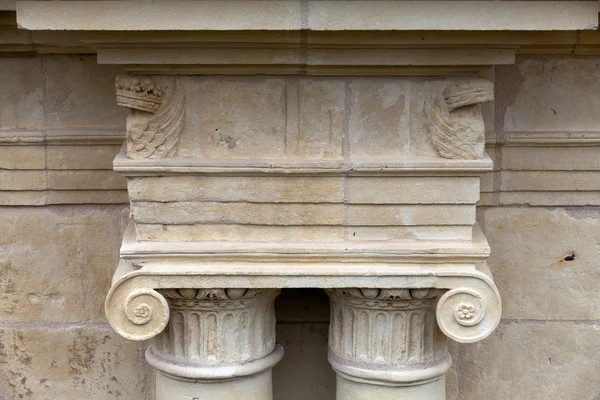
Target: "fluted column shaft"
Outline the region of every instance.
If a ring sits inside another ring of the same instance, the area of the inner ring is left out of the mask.
[[[282,358],[283,349],[275,344],[275,325],[274,300],[280,291],[275,289],[211,289],[207,290],[193,289],[169,289],[160,292],[168,301],[171,315],[166,329],[154,338],[146,353],[147,360],[157,370],[156,385],[156,400],[191,399],[231,400],[243,398],[250,400],[272,400],[271,368]]]
[[[444,376],[451,364],[451,359],[447,351],[446,337],[438,327],[435,316],[435,307],[440,294],[437,290],[423,289],[403,289],[389,290],[381,289],[328,289],[331,302],[331,316],[329,342],[329,360],[337,374],[337,400],[441,400],[445,399]]]

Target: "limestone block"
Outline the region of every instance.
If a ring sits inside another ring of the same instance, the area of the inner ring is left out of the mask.
[[[43,400],[50,399],[73,400],[85,399],[96,400],[119,399],[128,400],[149,399],[152,395],[149,375],[143,359],[144,345],[140,343],[129,342],[117,335],[105,324],[80,327],[41,324],[27,327],[9,326],[0,328],[0,396],[7,399],[20,399]],[[72,301],[80,303],[81,297]]]
[[[594,171],[501,171],[501,191],[508,191],[595,191],[600,189],[600,179],[598,179],[598,172]]]
[[[600,147],[595,146],[585,147],[504,147],[501,149],[502,155],[502,168],[505,170],[526,170],[530,171],[535,170],[574,171],[595,171],[600,170]]]
[[[104,297],[110,286],[111,277],[118,258],[118,250],[120,244],[123,206],[95,207],[86,206],[66,207],[55,206],[43,208],[3,208],[0,214],[0,224],[3,228],[0,232],[0,308],[0,319],[11,321],[61,321],[104,320],[103,307]]]
[[[42,146],[32,146],[0,146],[0,169],[23,170],[28,170],[45,169],[45,148]]]
[[[352,177],[347,179],[348,203],[355,204],[473,204],[479,199],[479,178],[475,177],[396,177],[389,178],[379,177]]]
[[[516,65],[498,67],[497,74],[498,90],[496,107],[501,110],[505,131],[526,131],[537,132],[558,131],[567,132],[596,130],[600,122],[600,109],[597,105],[597,94],[600,89],[600,73],[597,68],[598,58],[546,58],[530,56],[519,57]]]
[[[485,233],[492,249],[489,263],[503,299],[504,317],[512,319],[535,319],[598,320],[600,316],[600,297],[595,295],[600,274],[598,267],[598,233],[600,229],[600,215],[597,210],[575,209],[513,208],[491,208],[484,211],[484,223]]]
[[[47,204],[71,204],[75,205],[84,204],[126,204],[129,202],[128,195],[126,190],[51,190],[47,192]]]
[[[410,82],[405,80],[391,79],[357,79],[350,83],[350,118],[349,123],[350,153],[352,158],[371,157],[396,158],[407,154],[409,143],[409,109],[410,101],[407,97],[410,91]]]
[[[286,127],[285,108],[285,80],[276,78],[261,78],[257,81],[238,78],[205,78],[199,85],[200,98],[198,112],[204,157],[278,158],[285,152],[285,131]]]
[[[342,158],[342,141],[344,129],[345,85],[344,81],[338,80],[301,79],[298,83],[297,94],[297,100],[290,89],[295,87],[293,82],[288,83],[288,90],[287,94],[288,108],[287,146],[291,148],[294,156],[301,158]],[[295,108],[297,112],[297,118],[290,118],[294,113]],[[292,134],[297,130],[297,138]]]
[[[28,205],[37,206],[47,204],[47,199],[48,195],[46,191],[39,190],[29,191],[18,190],[20,191],[1,190],[0,193],[0,205],[5,206],[19,206]]]
[[[349,225],[378,226],[409,225],[407,226],[424,225],[473,225],[475,222],[475,207],[467,205],[400,205],[396,206],[386,205],[350,205],[348,208],[348,217],[347,222]]]
[[[124,130],[127,111],[117,106],[114,98],[115,94],[114,81],[117,69],[109,66],[99,66],[94,56],[64,56],[52,55],[45,58],[46,72],[46,97],[44,101],[46,127],[51,128],[63,129],[73,127],[86,127],[90,126],[117,127],[120,131]]]
[[[283,204],[261,203],[230,203],[196,202],[163,203],[151,202],[132,202],[132,210],[135,221],[139,223],[156,224],[192,224],[196,223],[223,224],[272,225],[342,225],[344,218],[344,204]]]
[[[91,146],[47,146],[47,168],[61,170],[108,170],[112,169],[112,162],[114,158],[119,152],[120,146],[116,145],[99,145]]]
[[[576,324],[565,322],[549,322],[545,323],[517,322],[500,325],[494,334],[487,340],[460,348],[464,351],[461,379],[461,400],[476,400],[525,399],[532,400],[563,399],[596,399],[600,393],[600,382],[597,378],[597,372],[600,367],[600,360],[597,356],[598,325]],[[555,292],[546,291],[552,298],[547,301],[559,302],[554,296]],[[510,305],[510,298],[505,304]]]
[[[519,192],[503,192],[499,193],[499,200],[501,205],[519,205],[542,206],[596,206],[600,205],[600,191],[568,191],[562,192],[540,191],[521,191]]]
[[[1,58],[0,63],[0,97],[0,129],[8,130],[19,129],[42,129],[44,122],[42,73],[42,61],[37,58]]]
[[[178,201],[247,202],[303,203],[338,203],[343,201],[344,195],[343,180],[332,177],[264,177],[240,176],[236,177],[216,176],[174,176],[166,177],[128,178],[128,191],[132,201],[149,201],[172,202]]]
[[[136,224],[137,240],[160,241],[220,241],[279,242],[302,241],[341,241],[344,237],[344,228],[340,226],[278,226],[256,225],[242,225],[234,224],[224,225],[204,224],[182,225],[142,224]]]
[[[429,225],[427,226],[351,226],[346,229],[346,236],[350,241],[377,240],[382,241],[393,240],[471,240],[473,230],[472,225]]]
[[[125,189],[127,184],[125,178],[121,175],[109,170],[49,170],[47,173],[48,187],[52,189],[80,190],[85,189],[93,189],[91,190],[106,189],[112,190],[119,189]]]
[[[45,170],[0,170],[0,190],[44,190],[47,186],[47,178]]]

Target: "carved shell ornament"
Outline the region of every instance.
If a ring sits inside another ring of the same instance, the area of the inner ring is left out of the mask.
[[[483,159],[485,142],[484,135],[485,131],[483,119],[481,112],[481,103],[493,101],[493,83],[483,79],[470,79],[466,80],[454,81],[448,84],[441,96],[435,97],[426,108],[426,114],[433,142],[440,156],[451,159]]]
[[[127,119],[126,131],[127,139],[127,156],[132,159],[161,158],[174,157],[183,125],[184,113],[184,98],[182,86],[178,79],[174,77],[151,77],[132,75],[118,75],[116,82],[117,104],[130,109],[130,114]]]

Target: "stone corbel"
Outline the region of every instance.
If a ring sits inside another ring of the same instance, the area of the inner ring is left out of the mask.
[[[215,287],[229,288],[235,294],[237,289],[254,288],[315,287],[339,289],[356,287],[361,289],[376,302],[381,295],[392,297],[403,290],[422,289],[437,289],[442,291],[436,306],[436,320],[442,332],[451,339],[463,343],[472,343],[487,337],[499,323],[501,314],[501,301],[499,293],[485,264],[479,264],[477,268],[462,266],[395,266],[387,264],[343,265],[332,263],[307,266],[302,263],[256,263],[226,262],[203,263],[202,268],[198,268],[198,263],[183,261],[169,264],[168,268],[159,262],[147,262],[140,268],[135,268],[130,261],[122,260],[117,274],[121,275],[112,286],[106,301],[106,314],[111,327],[125,338],[132,340],[147,340],[160,334],[168,324],[170,313],[169,304],[165,298],[164,291],[174,289],[211,289]],[[374,269],[378,271],[377,277],[368,275]]]
[[[451,159],[480,159],[484,157],[485,138],[484,140],[485,130],[480,104],[494,100],[494,87],[492,82],[482,79],[456,80],[448,84],[441,96],[436,96],[425,109],[433,142],[440,156]]]
[[[116,80],[117,104],[131,110],[126,122],[127,155],[129,159],[166,158],[175,156],[176,149],[183,126],[184,114],[184,98],[183,89],[178,78],[165,76],[119,75]]]

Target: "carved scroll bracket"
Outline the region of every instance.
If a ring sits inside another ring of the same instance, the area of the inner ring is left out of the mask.
[[[184,100],[183,89],[177,77],[160,76],[118,75],[116,82],[117,104],[130,109],[130,114],[127,119],[126,129],[127,141],[127,157],[133,159],[160,158],[166,158],[175,156],[176,149],[183,126],[184,114]]]
[[[223,293],[239,293],[234,289],[263,288],[314,287],[329,288],[357,288],[373,289],[373,293],[380,293],[379,288],[395,289],[385,291],[386,295],[402,294],[397,289],[439,289],[446,291],[439,300],[436,310],[436,318],[442,332],[450,338],[463,343],[476,342],[488,336],[500,322],[502,300],[486,265],[459,264],[455,265],[375,264],[324,263],[316,264],[290,262],[286,263],[210,262],[187,259],[164,262],[146,263],[141,267],[135,267],[128,261],[122,260],[117,273],[121,275],[115,281],[106,299],[106,312],[109,323],[122,336],[131,340],[145,340],[156,336],[166,327],[170,314],[168,304],[160,291],[167,289],[194,289],[231,288]]]

